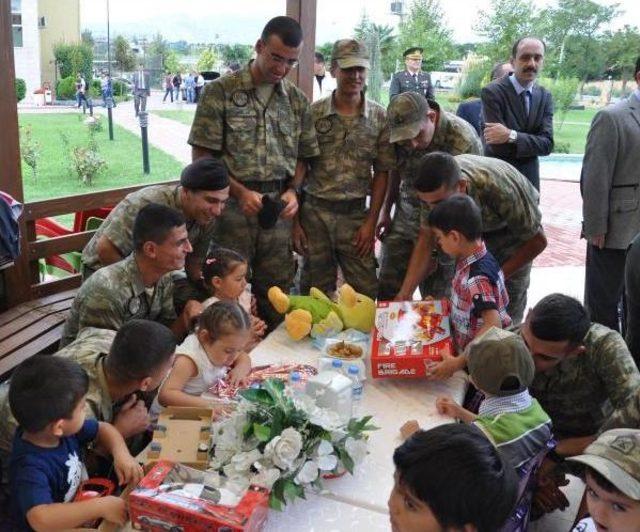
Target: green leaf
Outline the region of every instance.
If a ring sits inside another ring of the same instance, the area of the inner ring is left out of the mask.
[[[283,511],[284,505],[284,501],[280,499],[279,500],[273,491],[270,493],[269,502],[269,507],[277,511]]]
[[[350,456],[345,449],[340,448],[338,451],[338,455],[342,464],[349,473],[353,475],[354,466],[355,466],[354,462]]]
[[[270,437],[271,429],[267,426],[257,423],[253,423],[253,433],[259,441],[264,442],[269,441]]]
[[[304,491],[302,487],[297,484],[292,480],[286,480],[284,483],[284,492],[285,500],[293,501],[297,497],[302,497]]]
[[[246,439],[252,434],[253,430],[253,426],[251,422],[249,422],[245,424],[243,428],[243,437]]]
[[[283,411],[279,409],[275,409],[273,412],[273,416],[270,431],[270,440],[277,436],[281,434],[284,429],[284,425],[285,415]]]
[[[249,388],[239,391],[239,393],[241,396],[249,401],[254,403],[258,403],[270,406],[274,405],[274,401],[272,397],[266,390],[262,389],[257,389]]]
[[[283,400],[284,382],[279,379],[269,379],[263,382],[262,387],[270,396],[275,403],[279,402]]]

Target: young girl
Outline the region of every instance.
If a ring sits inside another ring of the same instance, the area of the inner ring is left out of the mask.
[[[246,259],[238,253],[230,249],[219,247],[211,251],[207,256],[203,265],[202,272],[205,285],[211,292],[213,296],[203,302],[204,308],[217,301],[230,301],[237,302],[251,317],[251,327],[253,335],[251,342],[247,349],[253,347],[264,335],[266,328],[265,322],[257,317],[255,307],[246,278],[248,270],[248,265]]]
[[[182,406],[211,407],[211,402],[200,396],[219,380],[224,378],[228,371],[231,385],[241,384],[251,370],[251,361],[245,349],[251,335],[251,327],[249,315],[236,303],[221,301],[212,304],[203,311],[199,318],[196,332],[190,334],[176,350],[176,358],[171,372],[161,387],[158,397],[161,406]]]

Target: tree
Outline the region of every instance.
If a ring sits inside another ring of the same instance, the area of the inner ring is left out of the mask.
[[[82,31],[81,36],[81,42],[93,48],[94,44],[95,46],[95,41],[92,35],[92,34],[91,30],[87,29],[86,29]]]
[[[383,79],[382,74],[382,65],[381,38],[380,31],[383,27],[369,22],[367,17],[364,14],[359,25],[355,30],[355,36],[367,46],[369,53],[369,57],[370,67],[368,71],[367,84],[367,96],[373,100],[379,102],[381,101],[381,91]]]
[[[135,57],[131,49],[129,42],[121,35],[117,35],[114,41],[114,59],[121,72],[130,71],[135,68]]]
[[[390,26],[386,25],[380,25],[370,22],[365,14],[362,18],[359,24],[354,30],[354,34],[355,38],[364,41],[373,39],[374,34],[378,43],[380,58],[381,75],[387,80],[394,73],[396,68],[397,42],[396,38],[393,34],[394,29]]]
[[[170,50],[168,43],[163,37],[161,33],[157,32],[149,44],[148,53],[150,63],[155,65],[164,71],[167,68],[165,62]]]
[[[93,51],[89,45],[81,43],[70,44],[62,42],[54,45],[54,56],[57,63],[60,67],[61,78],[82,74],[88,86],[92,78],[93,64]]]
[[[629,80],[633,78],[636,62],[640,48],[640,33],[637,27],[633,27],[626,25],[614,33],[606,32],[604,38],[604,50],[606,63],[605,68],[612,75],[620,76],[622,80],[622,91],[625,92],[626,86]]]
[[[333,42],[326,42],[321,45],[316,45],[315,51],[321,53],[324,57],[326,64],[327,71],[330,67],[331,57],[333,46]]]
[[[251,57],[253,46],[235,43],[237,44],[225,44],[220,46],[220,53],[226,64],[236,62],[242,65],[247,63]]]
[[[571,77],[553,79],[547,78],[540,79],[540,83],[551,92],[553,101],[554,111],[554,119],[558,120],[559,124],[557,128],[557,133],[562,129],[566,115],[576,97],[579,79]]]
[[[202,51],[199,58],[197,62],[196,69],[200,72],[213,70],[218,61],[218,58],[216,53],[211,46],[210,47]]]
[[[178,56],[175,51],[169,50],[164,58],[164,66],[165,70],[170,72],[175,73],[182,69],[179,61]]]
[[[414,46],[424,47],[424,54],[423,68],[428,71],[440,69],[444,63],[454,57],[454,46],[451,31],[445,24],[443,13],[438,0],[413,0],[405,19],[399,26],[398,52]]]

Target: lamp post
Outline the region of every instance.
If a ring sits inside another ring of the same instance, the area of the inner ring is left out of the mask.
[[[109,0],[107,0],[107,49],[108,71],[108,96],[104,99],[107,107],[109,139],[112,141],[114,140],[112,110],[114,102],[113,101],[113,85],[111,75],[111,65],[110,42],[110,16]]]

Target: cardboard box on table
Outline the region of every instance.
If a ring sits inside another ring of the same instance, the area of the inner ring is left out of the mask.
[[[450,305],[447,299],[440,300],[414,301],[397,302],[393,301],[382,301],[377,303],[374,329],[372,336],[370,361],[373,378],[418,378],[426,376],[427,366],[442,360],[443,354],[453,354],[453,350],[449,318]]]

